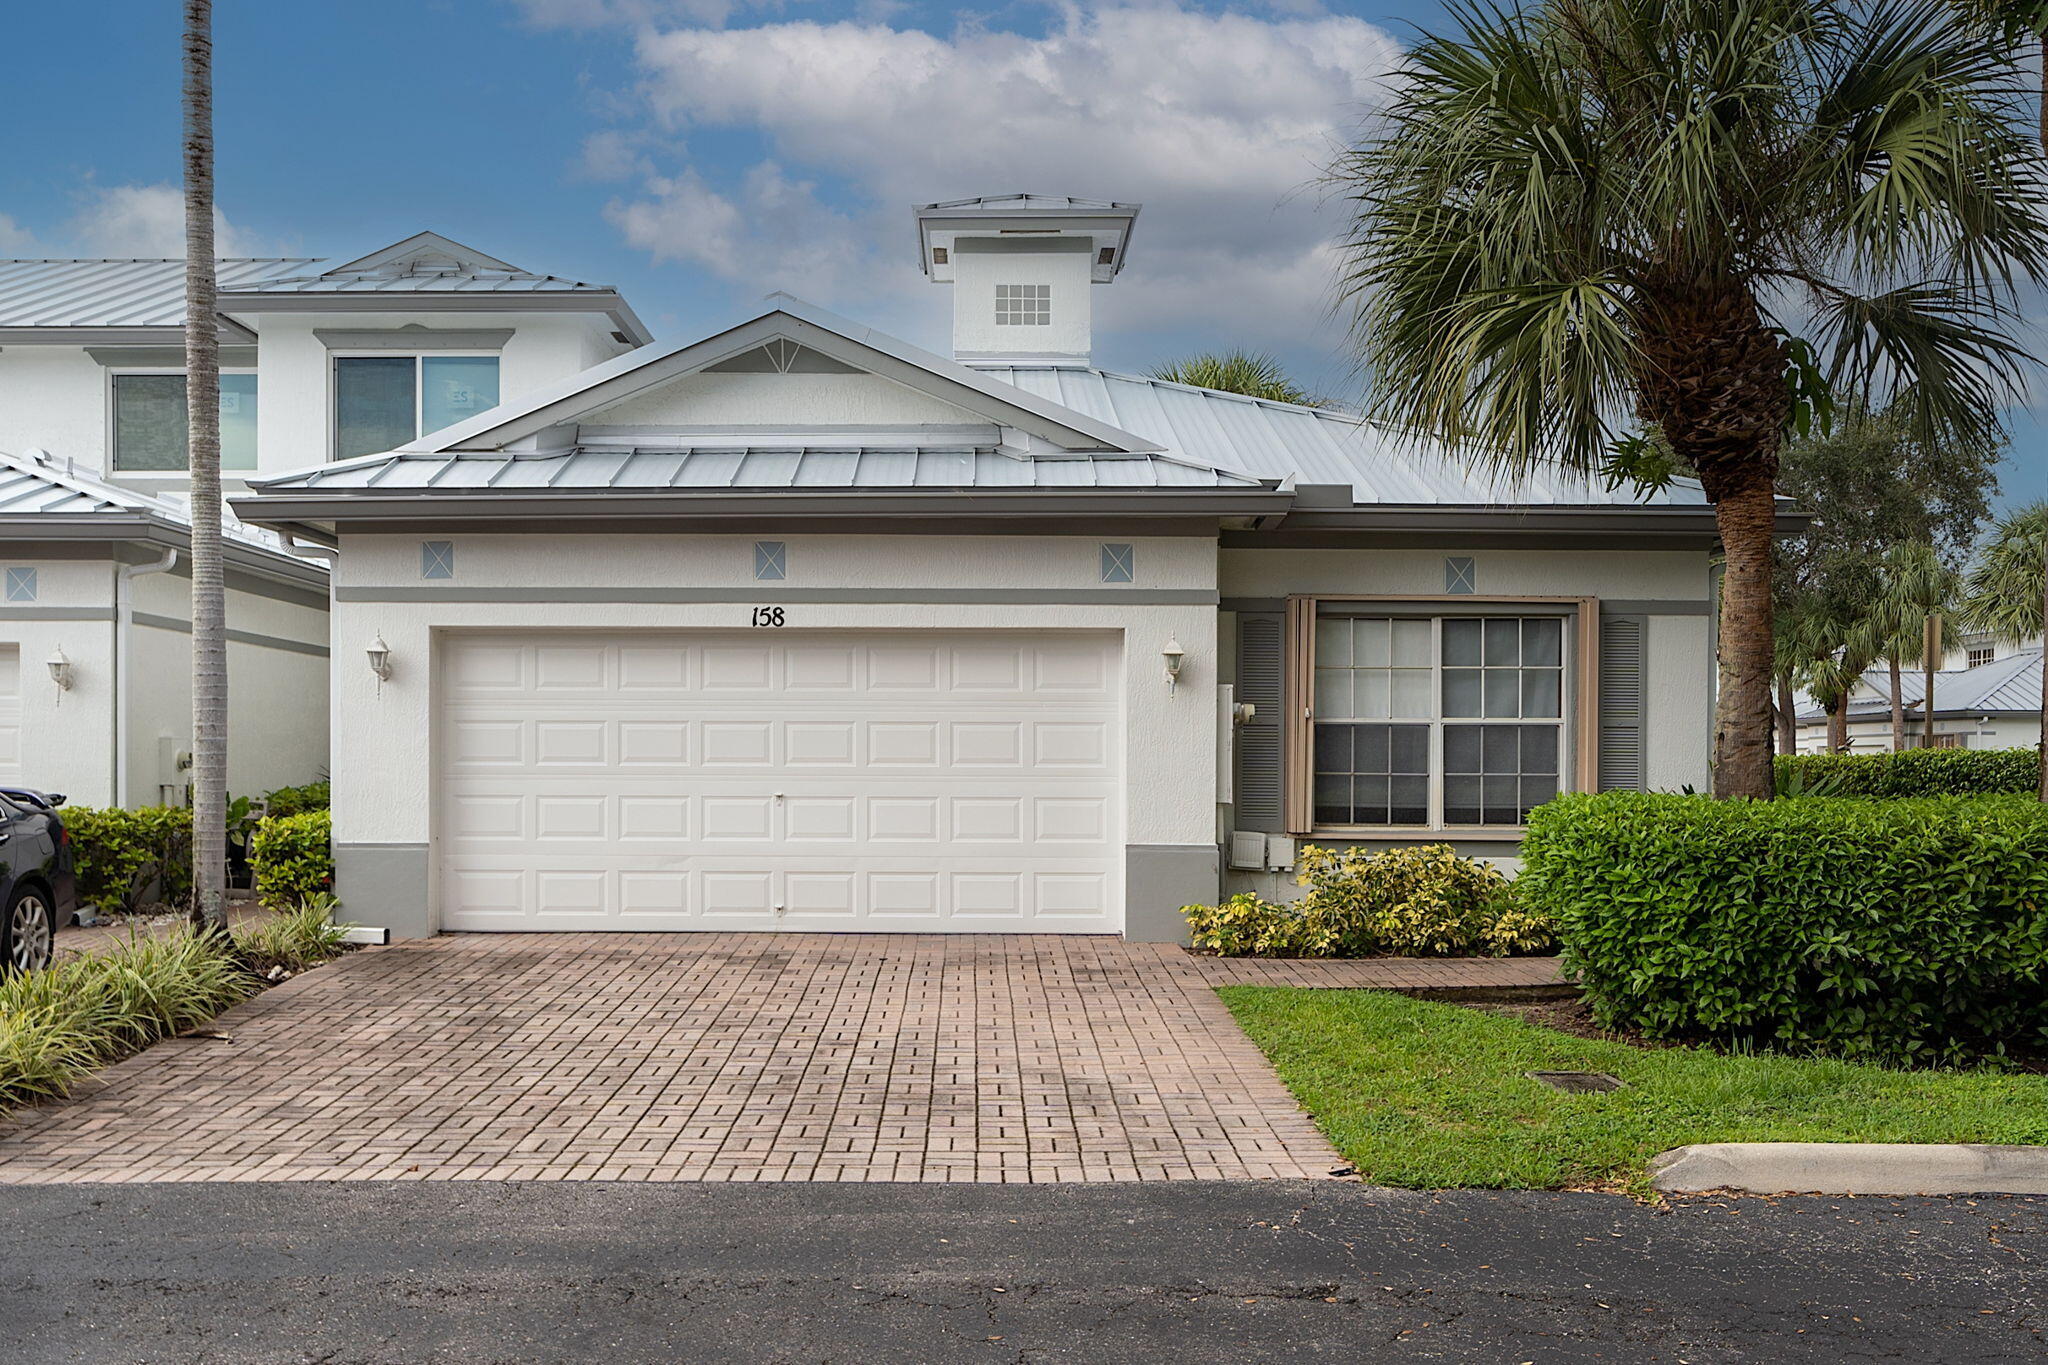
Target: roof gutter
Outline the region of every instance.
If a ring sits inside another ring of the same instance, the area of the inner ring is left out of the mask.
[[[81,542],[141,542],[169,549],[190,551],[189,527],[142,512],[94,512],[74,514],[29,513],[16,516],[0,513],[0,529],[9,540]],[[223,551],[226,562],[238,568],[324,590],[328,577],[323,568],[283,551],[248,544],[224,535]]]

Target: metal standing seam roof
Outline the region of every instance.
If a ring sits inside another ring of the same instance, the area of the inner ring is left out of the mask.
[[[1372,426],[1354,412],[1270,401],[1166,381],[1076,366],[976,363],[977,370],[1114,426],[1144,435],[1187,459],[1250,477],[1352,487],[1357,502],[1364,505],[1555,506],[1706,506],[1705,496],[1695,485],[1680,483],[1663,492],[1640,498],[1628,490],[1607,491],[1595,480],[1555,471],[1534,471],[1518,480],[1467,471],[1446,455],[1439,457]]]
[[[1973,668],[1940,671],[1935,674],[1935,714],[1981,714],[1995,712],[2034,712],[2040,709],[2043,650],[2036,646]],[[1850,719],[1860,721],[1889,716],[1890,688],[1888,669],[1866,670],[1861,683],[1875,694],[1854,697],[1847,708]],[[1925,694],[1925,674],[1919,668],[1902,668],[1900,693],[1903,706],[1917,712]],[[1802,694],[1796,714],[1802,723],[1815,723],[1825,719],[1825,713]]]
[[[263,491],[429,490],[433,491],[598,490],[633,492],[676,490],[930,489],[934,490],[1208,488],[1260,488],[1260,481],[1147,454],[1099,453],[1060,458],[1024,457],[995,446],[767,446],[702,444],[683,449],[615,446],[585,447],[542,455],[410,455],[319,467],[261,482]]]
[[[1003,195],[981,196],[915,205],[915,212],[985,210],[998,215],[1017,211],[1086,214],[1094,213],[1134,211],[1142,207],[1137,204],[1067,196],[1017,193]]]
[[[184,321],[184,260],[163,259],[0,259],[0,327],[179,327]],[[222,311],[231,311],[235,297],[293,294],[434,294],[615,293],[610,287],[529,272],[476,269],[407,273],[349,272],[323,275],[324,258],[222,258],[217,265]]]
[[[111,484],[39,450],[18,454],[0,450],[0,528],[18,533],[33,534],[33,524],[23,525],[25,518],[97,518],[153,521],[188,531],[191,523],[189,506],[179,501]],[[301,565],[309,562],[289,553],[279,535],[223,514],[223,536]]]

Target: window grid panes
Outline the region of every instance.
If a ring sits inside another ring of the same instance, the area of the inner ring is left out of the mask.
[[[127,473],[184,473],[190,468],[187,448],[189,424],[185,374],[177,372],[118,373],[113,376],[113,469]],[[225,470],[254,470],[257,466],[257,375],[249,372],[222,372],[220,376],[220,466]]]
[[[1505,826],[1522,824],[1530,810],[1557,795],[1563,777],[1564,621],[1557,617],[1381,617],[1318,615],[1314,644],[1312,813],[1318,826]]]
[[[1050,286],[1029,284],[997,284],[996,289],[996,325],[1050,325]]]
[[[499,392],[499,358],[495,356],[426,355],[402,356],[368,355],[334,358],[335,422],[335,459],[387,452],[498,405]]]

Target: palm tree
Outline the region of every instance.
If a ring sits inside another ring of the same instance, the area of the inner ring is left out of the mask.
[[[2021,509],[2000,520],[1967,580],[1966,612],[1972,624],[2014,644],[2042,638],[2048,617],[2048,501]],[[2048,655],[2044,655],[2042,705],[2044,724],[2039,795],[2048,802]]]
[[[1152,378],[1198,387],[1220,390],[1272,401],[1312,406],[1326,405],[1288,379],[1278,362],[1268,355],[1239,350],[1200,353],[1152,368],[1148,373]]]
[[[1959,628],[1955,607],[1960,588],[1960,580],[1932,544],[1921,542],[1892,546],[1879,565],[1880,589],[1864,623],[1863,636],[1872,653],[1888,664],[1893,750],[1906,748],[1901,665],[1919,662],[1923,668],[1923,747],[1931,747],[1934,738],[1935,678],[1942,656],[1941,638]]]
[[[226,644],[219,436],[219,367],[213,199],[212,63],[211,0],[187,0],[184,7],[183,70],[186,285],[185,331],[192,572],[192,633],[194,926],[204,933],[225,933],[226,819]]]
[[[1428,38],[1414,49],[1379,134],[1345,158],[1333,174],[1357,204],[1343,283],[1362,355],[1375,380],[1369,415],[1399,430],[1431,437],[1511,475],[1547,460],[1590,476],[1625,436],[1658,438],[1701,483],[1714,508],[1725,562],[1714,751],[1716,795],[1768,798],[1775,455],[1786,430],[1825,396],[1897,410],[1926,439],[1986,439],[2025,359],[2013,337],[2015,276],[2039,276],[2048,261],[2048,225],[2035,211],[2035,184],[2047,171],[2010,55],[1982,26],[1957,25],[1941,0],[1539,0],[1520,12],[1465,10],[1463,39]]]

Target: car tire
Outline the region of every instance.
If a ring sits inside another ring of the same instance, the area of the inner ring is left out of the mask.
[[[13,972],[44,969],[50,966],[54,957],[55,914],[51,898],[36,886],[24,885],[16,888],[0,918],[0,971]]]

